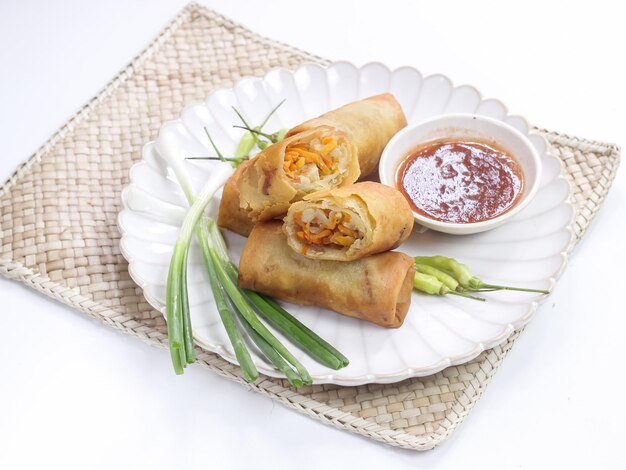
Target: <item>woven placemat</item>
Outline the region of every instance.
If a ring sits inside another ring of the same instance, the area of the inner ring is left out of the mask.
[[[139,288],[132,282],[118,244],[120,236],[116,224],[122,188],[127,184],[130,166],[140,157],[143,144],[155,138],[162,122],[176,118],[185,105],[204,99],[216,86],[229,86],[242,76],[263,74],[272,67],[294,68],[303,62],[328,63],[323,59],[260,37],[216,13],[191,4],[142,53],[9,178],[0,191],[0,274],[18,281],[151,344],[167,347],[166,329],[163,317],[146,303]],[[435,375],[384,385],[373,384],[355,387],[316,385],[295,390],[282,380],[262,377],[251,386],[243,382],[239,369],[211,353],[198,351],[198,364],[321,421],[392,445],[417,450],[431,449],[450,434],[473,407],[520,332],[515,333],[505,344],[485,352],[467,364],[451,367]],[[574,187],[577,208],[576,233],[580,239],[601,204],[611,184],[618,165],[619,147],[540,130],[552,145],[554,153],[562,158]]]

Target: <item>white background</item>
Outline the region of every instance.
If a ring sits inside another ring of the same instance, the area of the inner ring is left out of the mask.
[[[390,448],[313,421],[246,389],[193,366],[182,378],[172,374],[168,353],[141,343],[17,284],[0,278],[0,468],[161,468],[457,468],[624,467],[624,355],[626,312],[623,305],[626,264],[625,234],[626,175],[620,171],[609,196],[554,292],[516,344],[478,405],[450,439],[434,451],[418,453]],[[625,144],[624,13],[604,2],[513,2],[358,1],[319,0],[299,4],[293,0],[263,2],[222,0],[204,3],[256,31],[327,58],[362,63],[378,59],[392,66],[413,65],[426,74],[442,72],[458,83],[475,84],[487,97],[496,97],[536,125],[580,136]],[[17,164],[35,151],[58,127],[135,56],[181,8],[185,1],[0,1],[0,178],[7,177]]]

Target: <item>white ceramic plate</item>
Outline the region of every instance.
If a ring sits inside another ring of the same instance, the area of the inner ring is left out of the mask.
[[[409,123],[445,113],[474,113],[505,121],[529,137],[542,158],[543,178],[540,190],[532,203],[505,225],[489,232],[466,236],[455,236],[429,231],[413,234],[400,249],[410,255],[444,254],[467,262],[482,279],[494,283],[551,289],[565,265],[574,237],[571,227],[574,211],[570,198],[570,186],[564,177],[560,160],[549,153],[546,141],[541,136],[530,134],[526,119],[510,115],[501,101],[483,98],[472,86],[455,86],[443,75],[422,76],[415,68],[403,67],[392,71],[378,62],[358,68],[343,61],[324,68],[310,63],[292,71],[276,68],[262,78],[243,78],[233,88],[214,91],[206,101],[185,108],[178,120],[163,124],[157,141],[145,145],[142,160],[131,169],[129,185],[123,193],[123,209],[119,216],[122,252],[128,261],[131,276],[143,289],[145,297],[152,306],[164,313],[166,276],[171,253],[187,203],[178,184],[156,149],[165,142],[181,159],[187,156],[214,155],[203,131],[205,125],[224,154],[233,152],[243,131],[230,127],[238,121],[230,106],[235,105],[251,123],[258,123],[267,112],[282,99],[287,99],[265,128],[271,131],[294,125],[351,101],[385,92],[392,92],[404,108]],[[527,323],[544,297],[528,293],[502,292],[487,294],[488,302],[482,303],[455,297],[443,298],[414,293],[410,310],[403,326],[395,330],[386,329],[322,309],[285,304],[288,310],[350,358],[350,366],[338,371],[333,371],[313,361],[295,347],[291,348],[309,370],[315,382],[354,385],[372,382],[389,383],[415,376],[429,375],[452,365],[467,362],[484,350],[504,342],[514,331]],[[201,346],[235,363],[235,357],[217,313],[198,247],[194,245],[190,253],[189,291],[194,337]],[[211,162],[185,161],[198,191],[211,173]],[[245,239],[228,231],[224,231],[233,259],[238,262]],[[256,354],[255,362],[260,372],[272,376],[281,376],[266,362]],[[155,210],[151,203],[152,197],[169,203],[169,211]],[[219,203],[217,196],[209,210],[214,216]]]

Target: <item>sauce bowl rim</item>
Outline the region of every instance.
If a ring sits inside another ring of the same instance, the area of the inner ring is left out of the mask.
[[[448,222],[435,220],[418,213],[411,208],[414,218],[421,226],[450,234],[470,234],[482,232],[500,226],[524,209],[534,198],[539,189],[542,175],[542,163],[539,153],[528,137],[512,126],[500,120],[481,115],[469,113],[456,113],[436,116],[409,125],[395,134],[386,146],[381,156],[379,167],[379,178],[382,184],[398,189],[396,180],[398,168],[409,155],[405,152],[399,152],[396,148],[398,141],[406,135],[428,125],[439,122],[445,127],[446,122],[454,120],[458,121],[450,128],[465,129],[461,121],[483,122],[489,125],[498,127],[516,139],[522,142],[527,149],[531,157],[532,165],[531,175],[520,165],[525,183],[533,173],[535,182],[522,195],[521,199],[509,210],[493,218],[478,222],[464,223]],[[415,139],[413,148],[438,139],[420,140]],[[507,137],[498,139],[494,138],[495,142],[506,149]],[[387,175],[392,174],[391,180]],[[515,159],[519,161],[516,156],[512,155]],[[454,137],[451,132],[450,138]],[[467,128],[471,133],[472,129]]]

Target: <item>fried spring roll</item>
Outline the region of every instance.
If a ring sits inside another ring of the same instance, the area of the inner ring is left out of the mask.
[[[358,149],[358,155],[361,177],[366,177],[375,170],[385,146],[396,133],[407,125],[406,117],[400,105],[392,94],[386,93],[348,104],[335,110],[326,113],[316,118],[307,121],[295,127],[288,132],[287,137],[321,125],[329,126],[343,131],[351,137]]]
[[[410,256],[397,252],[386,252],[348,263],[334,261],[314,260],[306,258],[295,252],[288,246],[279,220],[255,224],[242,253],[239,268],[238,287],[254,290],[292,303],[321,306],[348,316],[359,318],[386,327],[401,327],[410,305],[413,277],[413,260]]]
[[[322,191],[306,196],[303,201],[294,203],[288,210],[283,229],[287,236],[287,240],[292,249],[308,258],[341,261],[349,261],[396,248],[410,235],[414,221],[410,206],[402,194],[393,188],[374,182],[363,182],[328,191]]]
[[[244,210],[253,221],[263,221],[284,215],[291,203],[301,199],[305,195],[319,190],[337,187],[353,183],[359,176],[357,149],[352,141],[342,132],[326,126],[320,126],[292,136],[267,148],[254,157],[251,164],[244,169],[237,183],[240,195],[240,208]]]

